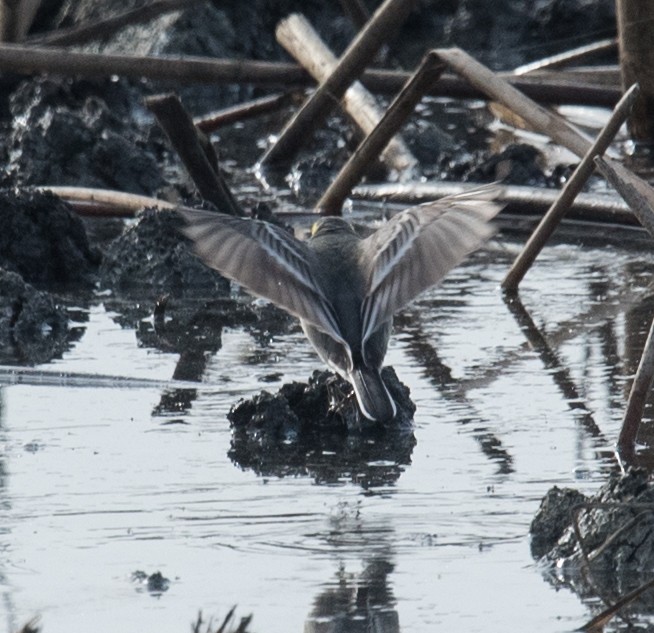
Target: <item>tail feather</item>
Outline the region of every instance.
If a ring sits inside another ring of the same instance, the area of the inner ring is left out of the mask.
[[[374,421],[384,422],[393,419],[396,414],[396,406],[381,377],[379,369],[375,368],[362,367],[353,369],[347,377],[353,386],[361,412],[367,418]]]

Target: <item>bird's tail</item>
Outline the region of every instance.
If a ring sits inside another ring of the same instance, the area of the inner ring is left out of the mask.
[[[374,421],[385,422],[394,418],[396,414],[396,406],[382,379],[379,369],[375,368],[361,367],[352,370],[347,377],[353,386],[361,412],[367,418]]]

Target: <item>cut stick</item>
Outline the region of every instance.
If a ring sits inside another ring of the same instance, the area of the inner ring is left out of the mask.
[[[556,68],[572,63],[584,61],[593,56],[613,52],[617,52],[617,41],[614,37],[590,44],[586,45],[532,62],[520,66],[514,69],[513,74],[517,76],[523,75],[537,71]]]
[[[433,182],[429,183],[416,182],[412,183],[372,185],[359,185],[351,193],[351,199],[414,205],[438,199],[445,196],[459,194],[473,188],[478,187],[480,183]],[[575,199],[572,209],[576,218],[591,221],[611,222],[632,225],[637,224],[633,214],[626,203],[618,195],[581,193]],[[560,190],[511,185],[498,185],[498,201],[517,206],[521,212],[527,213],[542,212],[552,205],[560,194]]]
[[[627,203],[640,223],[654,239],[654,189],[645,181],[619,163],[599,156],[595,158],[595,162],[601,172]]]
[[[73,51],[58,48],[32,47],[13,44],[0,44],[0,71],[27,74],[51,73],[70,76],[89,77],[107,77],[115,75],[187,84],[224,83],[287,86],[307,86],[315,83],[309,73],[295,63],[270,62],[254,60],[238,60],[191,56],[181,58],[172,56],[148,56],[117,54],[103,54]],[[524,77],[511,79],[511,84],[530,97],[543,103],[588,105],[613,107],[622,95],[620,88],[585,83],[581,81],[574,83],[548,79]],[[411,74],[403,71],[368,69],[361,76],[362,82],[370,91],[387,94],[396,94],[407,81]],[[459,77],[450,74],[442,77],[440,81],[430,87],[428,95],[458,98],[488,99],[487,95]]]
[[[595,168],[594,158],[605,152],[626,119],[638,94],[638,85],[634,84],[625,94],[614,110],[608,121],[566,183],[559,196],[538,225],[511,267],[501,285],[504,290],[515,290],[558,225]]]
[[[592,144],[591,139],[586,135],[564,119],[541,106],[462,50],[458,48],[438,49],[433,51],[452,69],[465,78],[475,87],[517,114],[523,119],[535,130],[547,135],[554,141],[573,152],[577,156],[582,157],[587,153]]]
[[[172,203],[151,197],[111,190],[80,187],[56,186],[36,186],[29,189],[45,193],[50,192],[68,203],[81,215],[89,216],[133,217],[140,209],[147,208],[174,209],[181,206]]]
[[[359,76],[374,57],[378,50],[396,31],[408,15],[414,5],[414,0],[385,0],[340,58],[334,70],[305,103],[283,130],[277,140],[268,150],[260,160],[260,165],[289,162],[310,135],[324,120],[347,89]]]
[[[216,206],[220,212],[242,217],[243,212],[229,188],[218,164],[218,160],[208,139],[201,139],[189,115],[175,93],[161,96],[150,97],[145,100],[146,106],[153,112],[180,158],[202,197]]]
[[[276,36],[279,43],[319,82],[325,81],[336,67],[338,60],[324,43],[308,21],[302,15],[292,14],[279,23],[276,30]],[[373,95],[367,91],[359,81],[355,81],[346,91],[341,101],[342,106],[351,119],[365,135],[370,133],[382,117],[383,111],[378,105]],[[392,138],[380,157],[391,168],[401,173],[416,167],[417,161],[401,138],[397,136]]]
[[[444,67],[439,57],[432,52],[428,52],[417,70],[384,114],[379,123],[355,151],[315,206],[315,210],[325,215],[337,215],[341,213],[342,204],[354,187],[360,180],[368,167],[380,154],[390,139],[406,121],[424,94],[428,85],[437,80]]]
[[[276,111],[290,105],[298,99],[298,92],[287,92],[285,93],[269,95],[255,99],[213,112],[193,119],[194,125],[200,130],[205,133],[210,133],[224,126],[263,114]]]

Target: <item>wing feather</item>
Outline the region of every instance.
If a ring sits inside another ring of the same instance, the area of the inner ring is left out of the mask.
[[[281,228],[266,222],[229,216],[221,213],[187,209],[177,209],[187,224],[181,231],[193,242],[195,252],[207,265],[241,285],[254,295],[266,298],[291,314],[310,323],[336,340],[344,342],[340,334],[331,303],[327,300],[314,273],[315,267],[314,255],[308,247]]]
[[[489,222],[504,206],[494,201],[500,187],[490,185],[407,209],[395,216],[386,225],[361,242],[360,259],[369,284],[362,308],[364,343],[377,328],[391,318],[393,314],[425,290],[439,282],[447,273],[493,234],[494,230]]]

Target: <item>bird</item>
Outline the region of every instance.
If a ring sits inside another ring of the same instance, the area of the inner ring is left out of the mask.
[[[315,222],[308,240],[297,239],[283,227],[264,221],[193,209],[178,210],[186,222],[181,231],[192,241],[195,252],[205,264],[237,283],[255,296],[265,298],[299,319],[304,332],[324,363],[351,383],[361,412],[369,421],[387,423],[396,416],[396,405],[381,377],[381,370],[391,334],[393,315],[424,291],[438,283],[448,272],[493,235],[495,230],[490,221],[504,206],[497,202],[499,186],[488,185],[411,207],[398,213],[365,238],[344,217],[328,216]]]

